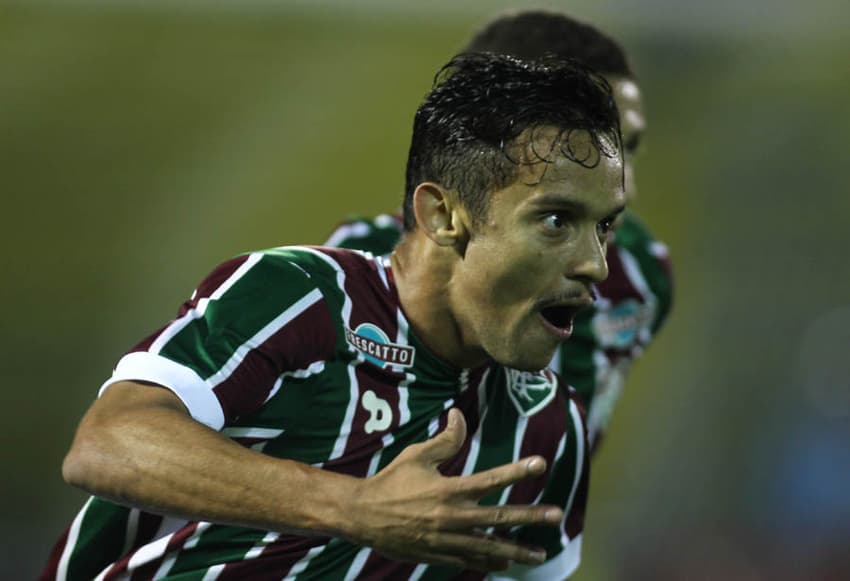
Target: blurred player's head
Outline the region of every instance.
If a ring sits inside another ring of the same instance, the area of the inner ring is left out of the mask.
[[[418,286],[429,285],[440,306],[428,312],[451,317],[438,335],[455,335],[455,346],[445,354],[458,366],[476,365],[488,357],[516,369],[535,370],[545,368],[560,343],[571,335],[574,314],[592,301],[592,285],[607,278],[606,243],[611,224],[625,203],[618,113],[606,80],[575,61],[522,61],[502,54],[467,54],[453,59],[437,76],[434,87],[416,113],[407,170],[404,219],[407,236],[400,246],[409,268],[419,269]],[[434,325],[433,319],[418,320],[419,325]]]
[[[493,54],[466,54],[453,58],[437,75],[432,89],[416,113],[407,166],[404,208],[404,229],[411,232],[416,225],[412,194],[420,183],[432,182],[455,192],[475,223],[486,220],[489,193],[502,188],[518,179],[521,168],[537,167],[541,176],[559,155],[585,167],[596,167],[602,158],[619,158],[621,145],[618,114],[608,82],[582,65],[571,60],[523,61],[508,56]],[[538,140],[546,134],[550,139]]]
[[[521,59],[537,59],[546,56],[563,59],[575,59],[604,76],[611,85],[620,113],[620,120],[625,156],[625,178],[627,198],[631,201],[637,193],[633,176],[632,159],[637,150],[646,125],[640,91],[626,54],[622,47],[612,38],[591,25],[580,22],[560,12],[543,10],[509,11],[496,17],[474,34],[464,49],[469,52],[489,52],[514,56]]]

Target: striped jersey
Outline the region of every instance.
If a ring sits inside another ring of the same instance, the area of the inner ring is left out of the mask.
[[[503,575],[513,578],[543,579],[566,578],[578,565],[588,482],[587,435],[579,399],[550,371],[522,372],[491,363],[475,369],[456,369],[437,359],[411,330],[399,303],[389,260],[364,253],[333,248],[283,247],[237,257],[216,268],[181,307],[176,318],[123,356],[101,391],[121,380],[144,380],[166,386],[182,399],[193,418],[259,452],[358,477],[374,476],[408,446],[434,436],[446,426],[448,408],[458,407],[465,416],[469,432],[460,452],[440,468],[445,475],[468,475],[536,454],[547,458],[548,472],[481,499],[482,505],[549,503],[564,507],[566,517],[559,527],[516,527],[503,535],[547,550],[548,561],[537,567],[516,567]],[[446,567],[395,561],[340,538],[309,537],[160,516],[93,497],[88,500],[54,549],[42,579],[178,579],[183,580],[308,579],[481,579],[483,574]]]
[[[643,352],[668,316],[672,303],[672,278],[668,251],[664,244],[656,240],[633,213],[626,212],[622,223],[609,243],[607,256],[609,275],[607,280],[596,286],[597,302],[576,317],[571,338],[560,346],[549,366],[577,390],[587,408],[587,423],[591,445],[594,450],[601,439],[623,387],[625,377],[631,365]],[[396,215],[380,215],[373,219],[355,218],[341,225],[331,234],[326,245],[364,250],[379,255],[389,253],[400,237],[402,230],[401,216]]]

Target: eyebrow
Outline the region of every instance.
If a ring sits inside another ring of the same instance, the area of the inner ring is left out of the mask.
[[[571,210],[578,213],[587,213],[587,208],[586,204],[574,201],[555,194],[546,194],[530,202],[530,205],[535,208],[558,209]],[[605,216],[607,217],[614,217],[625,210],[625,205],[620,205]]]

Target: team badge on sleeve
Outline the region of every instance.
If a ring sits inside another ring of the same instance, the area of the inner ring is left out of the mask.
[[[556,394],[557,388],[557,380],[553,372],[547,369],[535,372],[522,371],[511,369],[506,369],[506,376],[508,392],[511,399],[521,416],[529,416],[533,415],[546,406]]]

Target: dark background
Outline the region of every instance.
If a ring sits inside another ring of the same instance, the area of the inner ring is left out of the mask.
[[[3,424],[0,542],[2,579],[32,578],[85,497],[61,482],[60,466],[77,422],[122,351],[169,318],[211,266],[242,251],[291,243],[318,243],[347,214],[391,211],[399,202],[412,115],[435,73],[480,23],[508,2],[330,2],[64,0],[0,3],[0,269],[0,372]],[[613,33],[631,52],[643,89],[651,128],[638,167],[639,211],[671,249],[676,269],[676,302],[671,321],[636,369],[594,469],[580,580],[647,579],[833,579],[850,577],[850,280],[848,263],[850,80],[847,2],[835,0],[785,1],[586,1],[552,3]]]

